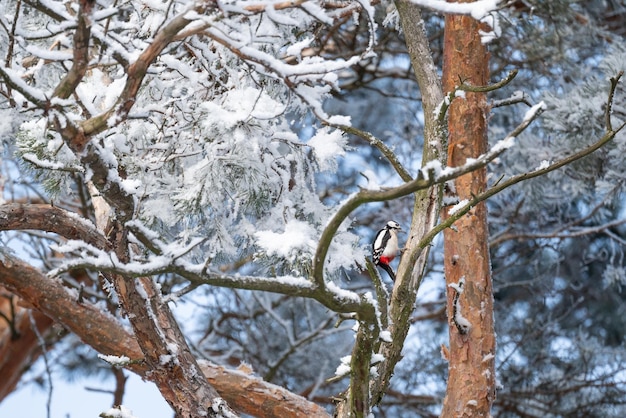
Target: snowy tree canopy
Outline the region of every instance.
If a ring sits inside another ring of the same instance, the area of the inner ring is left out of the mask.
[[[195,360],[196,351],[222,364],[252,361],[266,380],[284,386],[285,408],[302,401],[305,408],[315,408],[295,392],[314,398],[316,391],[339,392],[349,386],[344,402],[369,408],[381,403],[388,387],[395,397],[408,381],[407,397],[426,389],[434,398],[422,412],[426,416],[436,410],[442,380],[416,378],[414,371],[395,366],[403,355],[436,370],[425,351],[442,335],[437,325],[416,336],[413,317],[417,292],[424,279],[440,280],[437,235],[486,199],[492,199],[495,266],[505,264],[524,251],[516,239],[525,233],[556,248],[565,241],[622,225],[615,217],[623,190],[624,107],[620,76],[626,65],[619,43],[601,54],[594,51],[607,37],[599,26],[574,28],[555,18],[580,19],[588,15],[581,4],[481,1],[472,4],[424,0],[385,2],[141,0],[115,1],[17,0],[0,4],[0,135],[5,146],[0,213],[3,228],[2,271],[14,274],[22,267],[29,283],[38,283],[73,314],[28,302],[59,322],[102,353],[99,358],[153,380],[165,395],[177,392],[171,372],[204,389],[194,393],[216,414],[229,415],[224,402],[204,381],[219,367]],[[481,41],[493,51],[493,85],[477,86],[460,79],[451,93],[441,91],[439,52],[441,13],[459,14],[482,22]],[[476,93],[492,95],[491,149],[458,167],[446,166],[446,117],[450,104]],[[392,295],[369,262],[369,239],[388,219],[399,217],[408,233]],[[598,275],[605,288],[618,288],[624,283],[623,240],[611,236],[610,260]],[[187,298],[204,309],[192,348],[170,309]],[[454,182],[459,176],[489,166],[492,176],[484,192],[463,200],[455,195]],[[535,353],[532,343],[519,350],[513,334],[503,336],[504,364],[515,375]],[[530,313],[532,304],[518,296],[507,329],[521,334],[519,312]],[[529,256],[544,275],[560,256],[555,250]],[[551,331],[581,354],[587,349],[570,330]],[[0,285],[23,298],[30,291],[6,275]],[[401,27],[402,6],[425,13],[411,16],[415,27]],[[594,74],[560,64],[579,60],[595,63]],[[542,235],[540,229],[565,219],[570,230]],[[555,367],[533,376],[540,381],[558,380],[562,370]],[[512,41],[531,33],[546,33],[535,45]],[[264,388],[264,382],[235,371],[227,375]],[[95,332],[100,328],[123,342],[116,346]],[[544,51],[543,73],[532,67]],[[83,336],[78,316],[93,329]],[[564,357],[557,343],[550,347],[555,358]],[[603,241],[592,248],[599,254],[610,246]],[[111,416],[131,414],[124,408],[106,412]],[[298,368],[315,356],[321,365]],[[594,357],[589,367],[598,372],[602,360]],[[581,218],[597,220],[601,227],[575,221]],[[458,322],[471,328],[458,306]],[[389,411],[403,413],[405,407],[396,402]],[[564,195],[575,201],[565,214]],[[513,282],[530,274],[520,267]],[[577,45],[581,32],[594,34]],[[591,330],[593,345],[601,338]]]

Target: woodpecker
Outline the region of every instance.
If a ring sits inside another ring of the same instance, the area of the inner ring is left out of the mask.
[[[399,250],[397,233],[402,230],[399,224],[395,221],[389,221],[376,235],[372,244],[372,256],[374,263],[384,269],[389,275],[395,282],[395,274],[389,264],[396,256]]]

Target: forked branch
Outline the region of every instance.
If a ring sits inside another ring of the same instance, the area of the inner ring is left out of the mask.
[[[615,77],[611,78],[611,87],[607,102],[605,116],[606,132],[599,140],[592,144],[567,157],[563,158],[544,167],[542,166],[532,171],[519,174],[511,177],[507,181],[500,182],[472,199],[464,204],[456,208],[449,218],[432,229],[428,234],[424,236],[420,245],[428,245],[437,234],[450,226],[468,212],[474,206],[483,201],[520,182],[541,176],[577,161],[591,154],[605,145],[609,142],[626,126],[626,122],[622,123],[617,129],[613,130],[610,118],[610,110],[612,107],[614,95],[619,81],[623,74],[623,70]]]

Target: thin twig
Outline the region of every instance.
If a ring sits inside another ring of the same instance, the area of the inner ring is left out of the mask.
[[[37,327],[36,321],[32,314],[32,310],[28,310],[29,319],[30,321],[31,327],[38,341],[41,348],[42,353],[42,357],[44,361],[46,375],[48,386],[48,394],[46,404],[46,408],[47,418],[51,418],[51,406],[53,391],[53,384],[51,371],[49,362],[47,354],[47,348],[45,340],[43,336]]]

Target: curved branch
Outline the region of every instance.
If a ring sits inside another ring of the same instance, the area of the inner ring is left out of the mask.
[[[191,11],[201,14],[218,7],[214,1],[197,2],[193,8],[180,14],[174,18],[157,33],[152,42],[127,69],[127,81],[119,97],[113,106],[103,113],[81,123],[79,129],[87,136],[95,135],[111,127],[110,123],[118,124],[125,119],[135,103],[136,96],[142,84],[149,67],[167,46],[171,44],[179,32],[195,20],[189,18]]]
[[[610,80],[611,85],[608,99],[607,104],[605,110],[605,128],[608,132],[612,131],[612,124],[611,120],[612,108],[615,91],[620,79],[623,75],[625,71],[621,70],[616,77],[611,77]]]
[[[438,114],[438,120],[444,124],[445,116],[450,105],[455,98],[456,98],[459,91],[480,93],[484,93],[494,91],[503,87],[510,83],[515,78],[518,73],[518,70],[511,70],[505,78],[493,84],[484,86],[474,86],[463,83],[448,93],[447,94],[444,100],[441,104]]]
[[[457,90],[465,91],[469,92],[484,93],[494,91],[499,89],[507,85],[515,78],[518,73],[518,69],[516,69],[509,72],[505,78],[493,84],[482,86],[475,86],[469,85],[464,83],[457,87]]]
[[[45,204],[27,204],[9,203],[0,206],[0,231],[17,230],[37,230],[55,233],[69,240],[81,240],[90,244],[97,248],[105,250],[110,250],[111,246],[109,241],[92,223],[85,219],[80,217],[74,213],[63,209]]]
[[[18,295],[36,309],[58,322],[74,333],[84,342],[102,354],[119,356],[123,354],[132,360],[123,366],[150,381],[150,371],[142,360],[143,354],[134,336],[128,332],[122,324],[96,307],[87,303],[78,303],[75,299],[75,295],[58,281],[50,278],[21,260],[4,252],[0,252],[0,282],[13,293]],[[225,400],[247,414],[260,417],[291,416],[305,416],[328,417],[327,413],[319,406],[285,389],[266,382],[259,378],[237,371],[227,369],[208,362],[202,362],[201,369],[210,384],[215,386]]]
[[[85,303],[80,304],[73,293],[58,281],[50,278],[28,264],[4,251],[0,251],[0,283],[13,293],[17,295],[33,307],[67,328],[78,336],[84,342],[103,354],[116,355],[124,354],[134,360],[140,360],[143,356],[135,339],[118,323],[109,315],[92,305]],[[133,362],[128,368],[140,374],[149,371],[139,362]]]
[[[324,262],[328,252],[332,238],[344,220],[357,208],[366,203],[390,200],[408,195],[454,179],[462,175],[483,167],[500,155],[513,144],[514,139],[530,125],[541,113],[543,109],[543,102],[528,111],[524,119],[512,132],[499,142],[488,152],[473,160],[469,160],[465,165],[453,168],[442,168],[437,161],[425,165],[417,179],[407,182],[402,185],[393,188],[378,190],[361,190],[353,195],[344,202],[330,219],[320,237],[314,258],[313,267],[313,279],[320,288],[324,286],[323,270]]]
[[[374,136],[372,133],[347,125],[327,123],[327,125],[340,130],[346,133],[354,135],[363,139],[378,150],[384,155],[394,168],[403,181],[407,182],[414,179],[401,163],[394,152],[382,141]]]
[[[589,155],[605,145],[614,138],[616,134],[626,126],[626,121],[616,130],[607,132],[600,140],[570,156],[562,159],[546,167],[523,173],[516,175],[503,182],[497,184],[474,198],[454,211],[447,220],[439,224],[428,233],[422,240],[421,245],[428,245],[437,234],[450,226],[468,212],[477,204],[520,182],[544,175]]]
[[[129,278],[138,278],[168,273],[176,274],[186,279],[195,285],[207,284],[214,286],[247,290],[263,291],[292,296],[305,297],[316,300],[329,309],[338,313],[356,313],[360,319],[370,321],[376,319],[376,309],[370,300],[365,299],[355,293],[341,289],[330,283],[326,286],[320,287],[305,278],[288,276],[275,278],[218,274],[205,270],[203,265],[191,266],[183,261],[179,263],[177,255],[155,256],[144,266],[136,263],[126,264],[120,261],[112,253],[108,257],[95,249],[83,246],[84,254],[78,259],[66,262],[61,268],[51,271],[50,275],[57,275],[64,271],[76,269],[84,269],[123,275]],[[93,256],[88,255],[89,251],[96,254]]]

